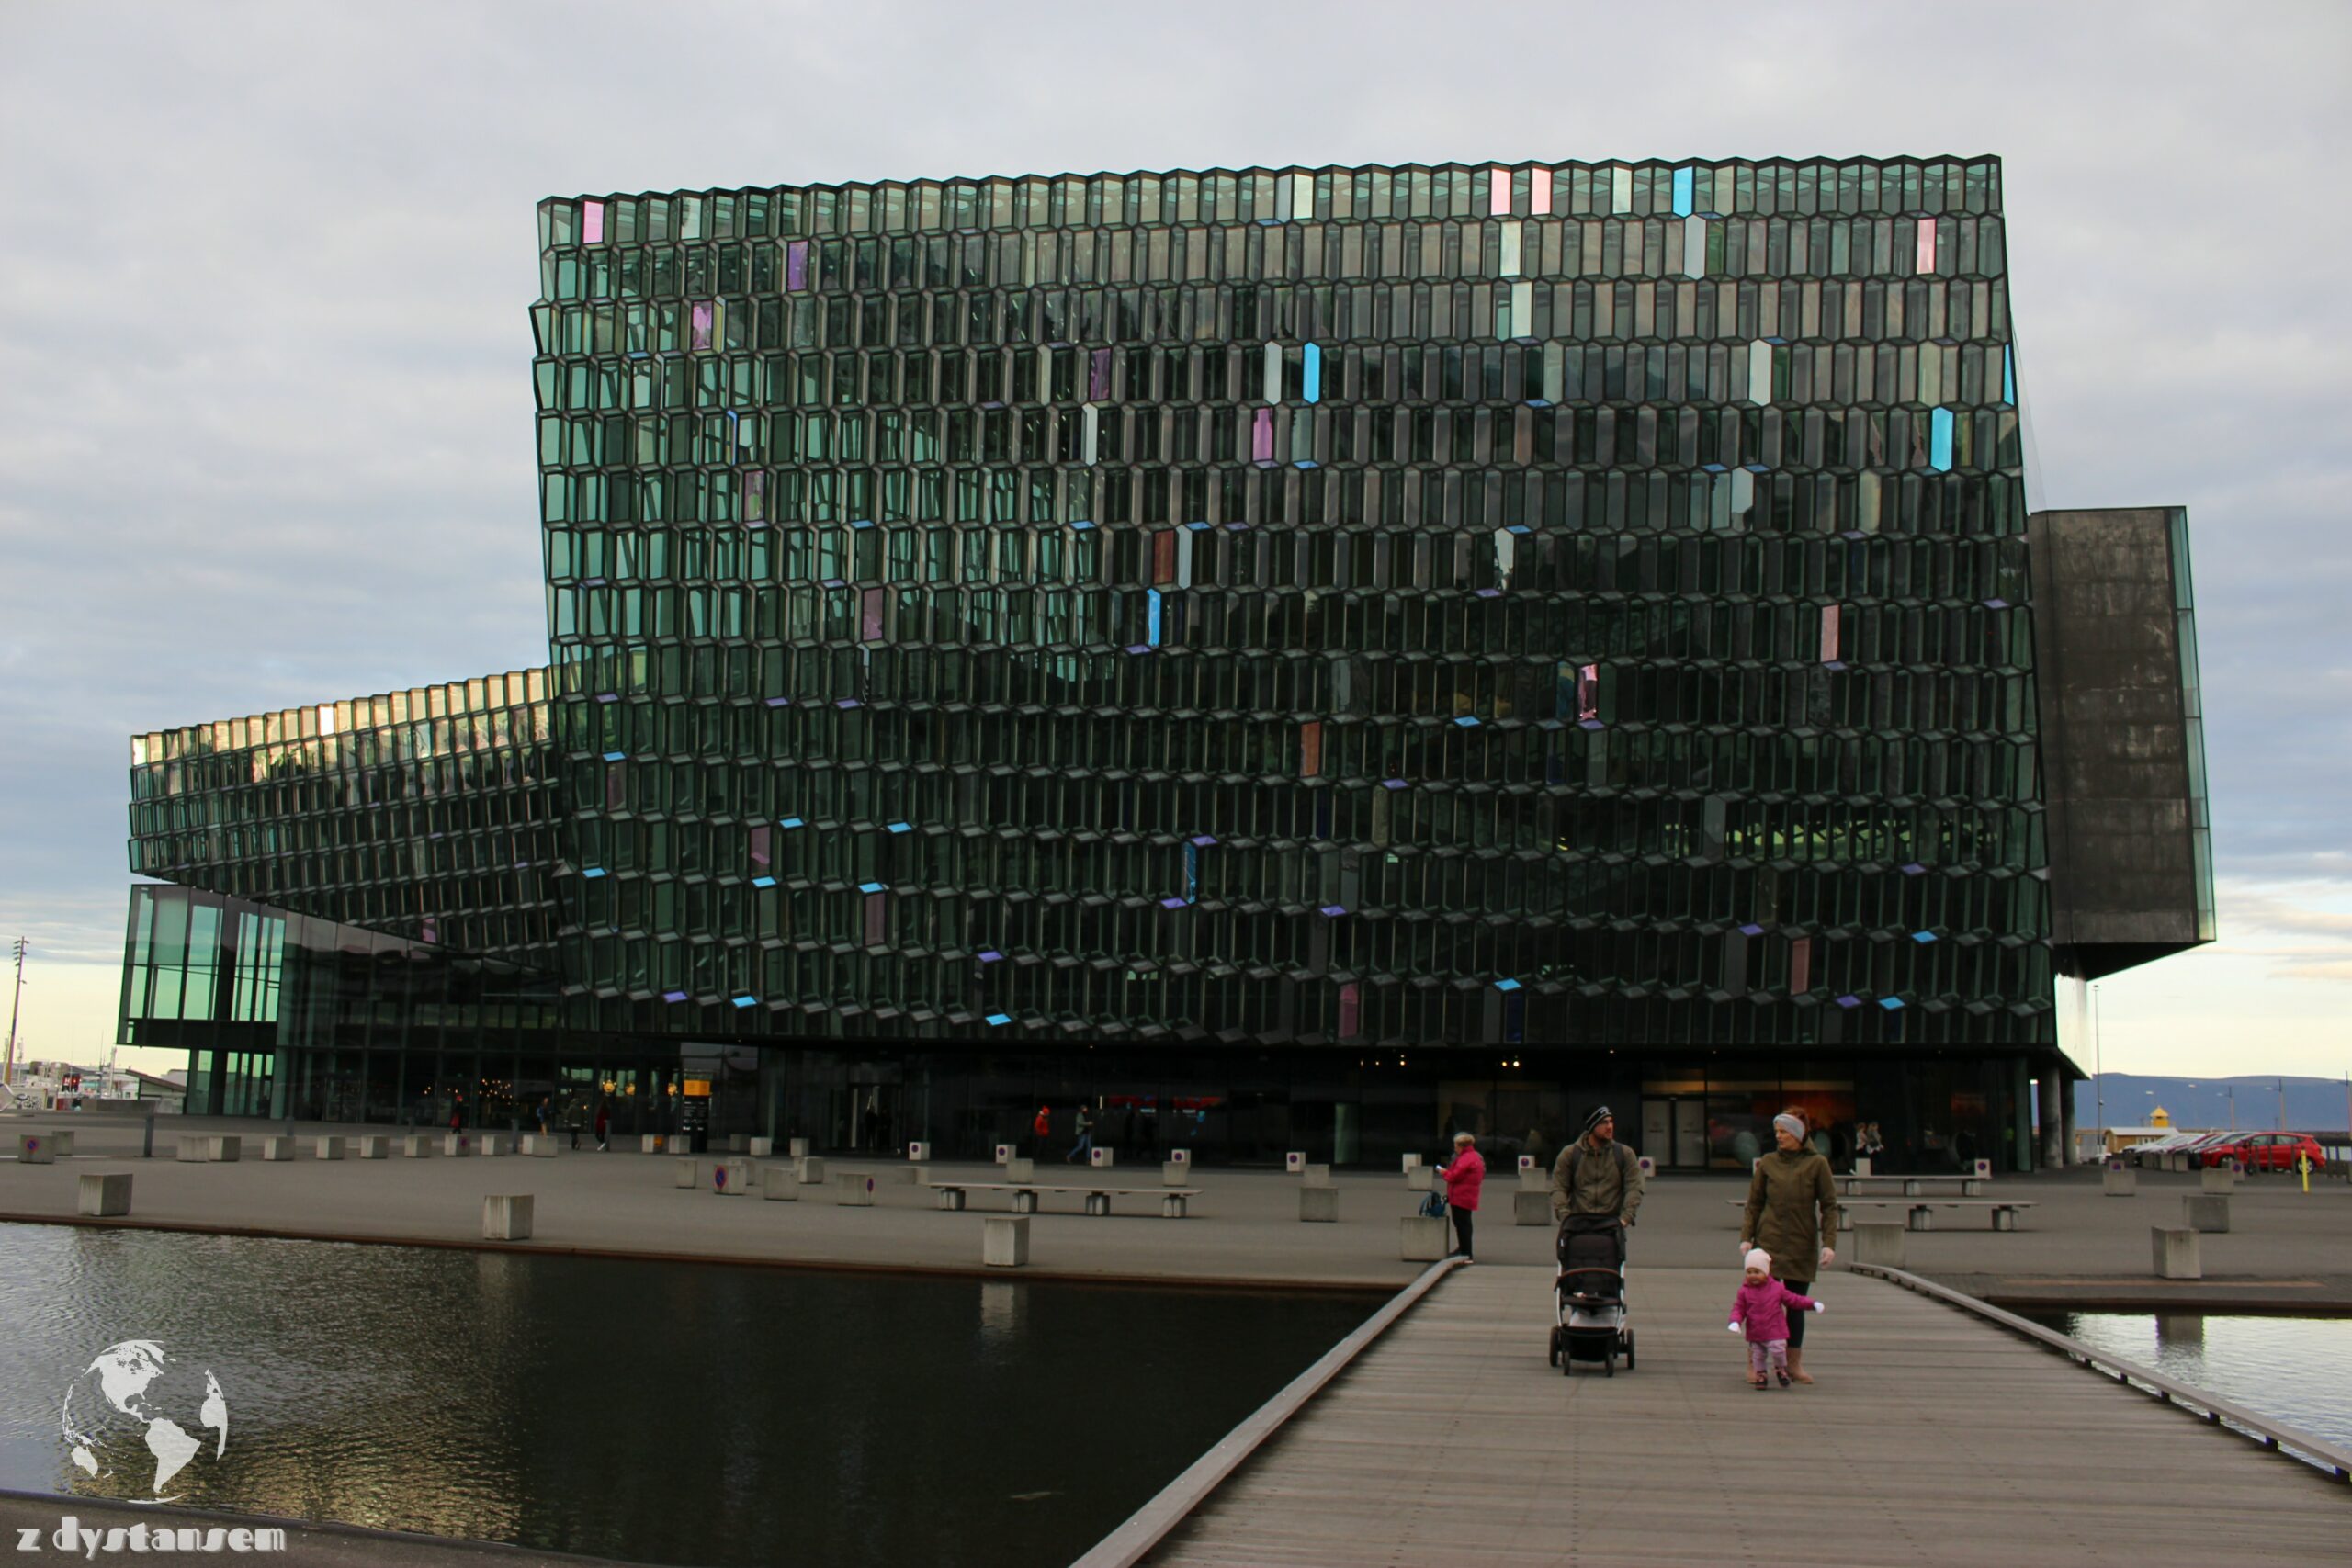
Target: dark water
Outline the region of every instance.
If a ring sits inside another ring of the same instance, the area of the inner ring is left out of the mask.
[[[656,1562],[722,1564],[1065,1564],[1102,1537],[1373,1311],[1375,1298],[1169,1291],[659,1265],[429,1249],[0,1225],[0,1486],[135,1497],[153,1488],[145,1423],[123,1422],[102,1446],[103,1482],[83,1475],[60,1431],[62,1398],[102,1349],[128,1339],[156,1340],[175,1362],[153,1405],[204,1445],[164,1490],[184,1506],[326,1519]],[[196,1415],[209,1369],[231,1416],[221,1456]],[[75,1409],[89,1408],[92,1384],[79,1380]]]
[[[2105,1352],[2143,1366],[2332,1442],[2352,1446],[2352,1319],[2261,1315],[2084,1314],[2042,1312],[2022,1314]]]

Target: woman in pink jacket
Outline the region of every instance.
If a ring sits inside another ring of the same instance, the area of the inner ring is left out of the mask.
[[[1485,1174],[1484,1161],[1475,1148],[1475,1137],[1465,1131],[1454,1136],[1454,1159],[1439,1170],[1446,1185],[1446,1199],[1453,1217],[1457,1241],[1454,1251],[1466,1259],[1472,1258],[1474,1219]]]

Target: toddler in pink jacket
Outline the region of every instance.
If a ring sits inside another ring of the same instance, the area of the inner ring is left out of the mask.
[[[1744,1333],[1747,1342],[1751,1385],[1758,1390],[1768,1387],[1767,1364],[1782,1387],[1790,1386],[1791,1377],[1788,1366],[1789,1310],[1826,1312],[1825,1304],[1792,1291],[1770,1274],[1771,1257],[1759,1247],[1745,1254],[1743,1283],[1735,1298],[1728,1330]]]

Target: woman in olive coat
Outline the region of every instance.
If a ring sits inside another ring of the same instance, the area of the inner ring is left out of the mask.
[[[1757,1162],[1741,1224],[1741,1251],[1758,1246],[1772,1256],[1771,1272],[1797,1294],[1807,1294],[1820,1269],[1834,1261],[1838,1220],[1836,1187],[1827,1160],[1808,1145],[1804,1114],[1792,1108],[1773,1119],[1777,1148]],[[1804,1314],[1792,1319],[1789,1349],[1790,1376],[1803,1384],[1815,1381],[1803,1367]]]

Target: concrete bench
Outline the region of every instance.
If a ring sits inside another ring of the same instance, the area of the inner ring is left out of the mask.
[[[1982,1197],[1989,1179],[1968,1175],[1860,1176],[1837,1177],[1840,1194],[1865,1195],[1875,1192],[1919,1196],[1949,1194],[1969,1197]]]
[[[1091,1216],[1109,1216],[1113,1197],[1159,1196],[1161,1200],[1161,1217],[1186,1218],[1188,1199],[1200,1195],[1201,1190],[1111,1186],[1103,1183],[1054,1183],[994,1181],[928,1182],[942,1210],[959,1211],[966,1207],[967,1194],[976,1191],[1004,1191],[1012,1193],[1012,1213],[1023,1215],[1036,1213],[1041,1193],[1084,1193],[1084,1213]]]
[[[1932,1231],[1934,1210],[1990,1211],[1991,1228],[1996,1231],[2015,1231],[2019,1212],[2037,1206],[2035,1201],[1944,1199],[1857,1199],[1841,1205],[1841,1209],[1901,1207],[1908,1210],[1907,1228],[1916,1232]]]

